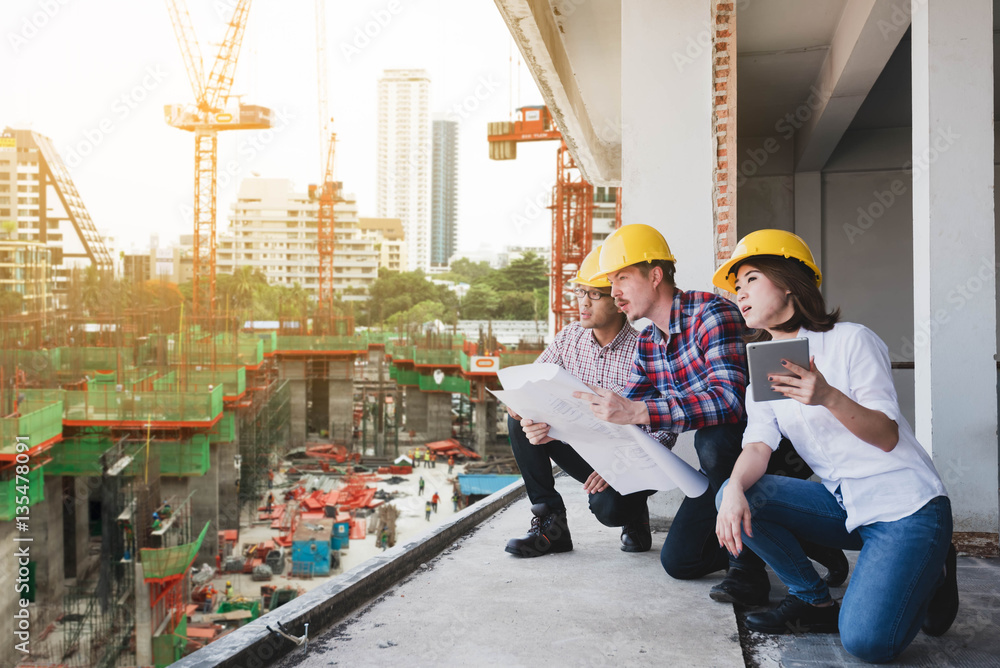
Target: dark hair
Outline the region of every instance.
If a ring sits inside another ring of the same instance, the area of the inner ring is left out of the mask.
[[[652,268],[657,267],[662,269],[664,281],[668,283],[672,286],[676,285],[674,277],[675,275],[675,267],[674,262],[666,260],[659,259],[657,260],[652,260],[636,264],[643,276],[647,278]]]
[[[816,332],[830,331],[840,319],[840,308],[828,312],[824,297],[817,286],[813,272],[801,262],[778,256],[754,256],[740,263],[732,269],[735,274],[743,264],[749,264],[756,268],[780,289],[789,291],[794,310],[792,318],[774,327],[777,331],[794,332],[801,328]],[[743,338],[748,342],[770,341],[772,336],[765,328],[750,330]]]

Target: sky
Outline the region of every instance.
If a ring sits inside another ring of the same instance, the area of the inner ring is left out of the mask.
[[[157,234],[162,246],[192,232],[194,135],[165,124],[163,105],[193,102],[194,97],[166,7],[162,0],[4,0],[0,15],[0,70],[7,74],[0,100],[0,126],[28,127],[54,140],[97,227],[114,235],[118,250],[148,248],[150,235]],[[555,176],[556,144],[549,142],[520,145],[516,161],[489,161],[486,137],[487,122],[509,120],[513,107],[544,103],[494,4],[487,0],[326,0],[329,109],[338,135],[335,176],[357,199],[360,216],[376,216],[376,82],[384,69],[425,68],[431,77],[431,110],[459,122],[459,250],[468,251],[487,247],[495,253],[510,245],[548,245],[551,213],[545,208]],[[272,130],[219,132],[217,226],[223,232],[241,179],[256,176],[291,179],[300,192],[320,177],[314,0],[256,0],[252,5],[232,93],[272,109]],[[237,0],[187,0],[207,76]]]

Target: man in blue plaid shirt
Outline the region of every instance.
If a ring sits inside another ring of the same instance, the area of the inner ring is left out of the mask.
[[[713,535],[716,521],[715,494],[730,474],[741,449],[742,435],[746,425],[745,392],[748,382],[743,320],[735,304],[712,293],[679,290],[674,283],[674,258],[663,236],[653,227],[634,223],[621,227],[605,240],[600,256],[600,273],[610,280],[615,301],[631,322],[646,317],[653,323],[640,333],[630,377],[622,396],[597,388],[596,394],[576,393],[576,397],[590,400],[595,416],[617,424],[638,424],[675,433],[695,430],[695,447],[702,469],[709,480],[709,490],[698,498],[686,498],[677,512],[661,551],[661,563],[669,575],[680,580],[697,578],[729,567],[725,579],[710,590],[713,600],[751,605],[766,605],[770,587],[763,561],[748,549],[732,558]],[[830,555],[822,554],[824,564],[830,561]]]

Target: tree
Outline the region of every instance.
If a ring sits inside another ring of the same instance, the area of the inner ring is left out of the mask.
[[[475,284],[496,271],[490,267],[489,263],[485,261],[475,262],[467,258],[459,258],[451,263],[448,274],[461,281],[469,283],[471,285]]]
[[[476,285],[471,287],[462,303],[462,315],[464,319],[490,319],[499,317],[501,305],[501,298],[497,291],[491,287],[482,285]]]
[[[490,275],[484,282],[498,291],[528,291],[548,286],[547,265],[544,258],[529,251],[521,257],[511,261],[507,267]]]

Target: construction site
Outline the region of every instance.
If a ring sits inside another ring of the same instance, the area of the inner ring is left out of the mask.
[[[184,0],[166,2],[196,101],[164,110],[167,124],[195,135],[194,216],[190,294],[169,281],[117,281],[115,262],[54,143],[41,132],[7,127],[0,142],[0,170],[39,208],[34,218],[5,231],[0,244],[0,295],[16,292],[18,304],[0,323],[0,541],[20,548],[19,568],[2,569],[0,587],[23,593],[0,600],[0,615],[14,617],[26,605],[31,610],[30,653],[9,644],[0,651],[3,665],[104,667],[167,666],[433,523],[456,512],[512,482],[518,474],[505,439],[505,414],[492,395],[499,369],[532,362],[545,345],[541,335],[502,345],[488,324],[473,336],[401,326],[390,331],[356,326],[352,310],[338,306],[335,259],[345,198],[334,176],[335,138],[327,111],[323,1],[316,2],[321,168],[319,183],[309,187],[308,225],[318,258],[317,298],[279,322],[256,322],[249,311],[220,307],[216,287],[216,209],[218,132],[270,128],[271,110],[229,99],[251,1],[238,0],[217,56],[207,76]],[[583,179],[545,106],[519,108],[511,121],[489,124],[489,158],[514,160],[519,142],[557,141],[553,195],[548,322],[557,330],[577,316],[566,285],[593,244],[621,223],[621,198],[617,188],[595,198],[595,188]],[[609,211],[602,236],[593,218],[594,207]]]

